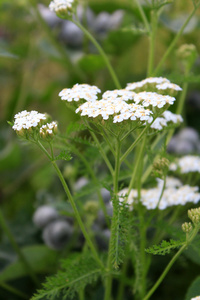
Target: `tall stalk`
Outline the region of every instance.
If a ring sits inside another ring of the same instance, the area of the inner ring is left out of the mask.
[[[40,142],[41,141],[37,141],[37,143],[40,148],[43,152],[50,160],[61,182],[65,192],[72,207],[75,215],[75,217],[80,227],[82,232],[91,251],[93,255],[100,267],[104,269],[104,266],[98,255],[98,254],[89,236],[88,232],[87,232],[80,215],[73,198],[66,182],[61,172],[54,159],[54,157],[52,157]]]
[[[118,181],[119,177],[120,165],[121,143],[119,139],[117,137],[116,142],[116,149],[115,164],[115,168],[113,178],[113,194],[114,194],[113,198],[113,202],[118,201],[117,195],[118,193]],[[108,257],[107,264],[107,268],[108,272],[110,272],[111,272],[112,268],[112,257],[111,248],[113,243],[113,239],[116,233],[116,230],[114,222],[112,222],[111,227],[111,234],[109,244]],[[105,291],[104,300],[109,300],[111,299],[112,285],[112,277],[111,273],[109,273],[108,275],[107,276],[105,284]],[[113,205],[113,219],[117,216],[118,212],[115,205]]]

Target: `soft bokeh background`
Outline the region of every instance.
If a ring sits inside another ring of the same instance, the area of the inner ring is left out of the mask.
[[[36,110],[50,114],[54,120],[58,120],[60,129],[65,131],[68,124],[77,118],[59,99],[58,94],[64,87],[71,87],[76,83],[96,84],[102,91],[115,88],[102,59],[94,47],[80,32],[66,21],[61,20],[47,10],[50,1],[20,0],[13,1],[5,0],[0,0],[0,7],[0,138],[0,205],[10,227],[20,246],[43,245],[41,234],[32,222],[32,216],[37,207],[47,203],[62,202],[63,196],[62,189],[50,165],[37,149],[20,141],[6,121],[12,121],[15,114],[23,110]],[[107,53],[123,87],[129,82],[137,81],[146,77],[148,50],[148,39],[138,10],[134,1],[126,0],[92,0],[82,2],[82,10],[79,6],[79,17],[94,35]],[[160,18],[156,42],[155,62],[157,63],[192,8],[192,1],[177,0],[164,8]],[[184,34],[179,40],[176,47],[164,65],[162,72],[159,76],[167,77],[176,83],[182,85],[184,81],[184,76],[182,68],[176,54],[176,50],[183,44],[194,44],[200,54],[200,12],[199,10],[186,29]],[[198,57],[192,70],[192,75],[186,79],[190,82],[184,110],[184,125],[196,129],[199,133],[200,127],[199,115],[200,111],[200,57]],[[179,300],[183,296],[189,283],[184,282],[183,268],[188,273],[187,281],[192,280],[193,275],[199,273],[199,269],[184,257],[174,269],[174,276],[168,277],[163,288],[162,299],[168,299],[170,294],[165,298],[165,290],[172,286],[175,276],[181,277],[176,282],[176,288],[183,289]],[[15,260],[15,255],[6,237],[1,233],[0,269]],[[46,258],[47,262],[41,273],[51,272],[56,268],[57,260],[57,252],[41,249],[37,251]],[[20,279],[8,275],[13,285],[25,291],[31,295],[34,288],[30,280],[25,276]],[[70,171],[70,162],[63,162],[62,170],[66,171],[66,176],[79,177],[79,168],[75,172],[75,176]],[[0,299],[19,299],[0,288]],[[157,278],[160,269],[157,263],[153,277]],[[149,8],[145,4],[144,9],[149,19]],[[31,255],[36,255],[37,249],[32,248]],[[170,297],[174,298],[175,294],[173,288]],[[48,258],[52,263],[48,269]],[[153,299],[161,299],[159,295]]]

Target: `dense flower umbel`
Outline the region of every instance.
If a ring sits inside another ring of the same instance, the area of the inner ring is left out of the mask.
[[[49,8],[50,10],[55,12],[56,13],[60,16],[71,15],[73,11],[74,1],[75,0],[54,0],[50,2]]]
[[[183,174],[185,173],[196,172],[200,173],[200,157],[197,156],[187,155],[183,157],[178,159],[177,160],[176,162],[171,164],[170,166],[170,170],[174,171],[178,170]]]
[[[144,121],[149,120],[150,116],[152,113],[150,110],[146,109],[142,106],[141,105],[129,104],[124,101],[120,99],[117,98],[113,100],[107,99],[109,100],[105,100],[103,99],[98,101],[92,102],[87,102],[81,105],[76,111],[76,113],[80,112],[82,116],[86,116],[96,118],[94,117],[100,116],[105,120],[109,119],[110,116],[113,116],[113,123],[121,122],[128,119],[133,120],[137,120]]]
[[[170,124],[174,124],[179,125],[182,121],[183,123],[183,119],[181,115],[174,114],[171,112],[167,110],[161,115],[162,116],[155,119],[155,120],[150,127],[153,129],[160,130],[161,130],[165,127],[166,127]]]
[[[36,111],[27,112],[25,109],[24,111],[23,111],[19,113],[14,116],[15,119],[14,124],[12,127],[18,134],[22,134],[29,130],[37,127],[42,125],[47,118],[47,117],[45,114],[39,113]]]
[[[97,100],[97,94],[101,92],[101,90],[97,87],[93,85],[94,86],[91,86],[87,84],[76,84],[70,89],[71,88],[66,88],[62,90],[59,94],[59,95],[61,98],[61,100],[65,100],[69,102],[76,101],[76,102],[82,99],[86,101],[90,101],[92,102]]]
[[[86,102],[82,104],[76,109],[76,113],[80,113],[82,116],[86,116],[92,118],[97,118],[99,116],[105,120],[111,120],[115,123],[119,123],[127,120],[144,122],[142,123],[144,124],[153,122],[153,114],[152,110],[157,114],[163,112],[169,105],[174,104],[175,98],[168,95],[162,95],[155,92],[145,92],[135,93],[135,91],[131,91],[131,89],[135,83],[133,83],[129,91],[129,86],[125,89],[108,90],[102,94],[102,99],[98,100],[97,94],[101,92],[99,88],[95,86],[91,86],[87,84],[75,84],[72,89],[67,88],[62,90],[59,94],[62,100],[69,102],[82,100]],[[175,115],[168,111],[163,114],[154,124],[152,128],[160,130],[171,122],[172,123],[178,123],[182,121],[181,116]],[[168,83],[172,85],[166,78],[158,77],[152,77],[144,80],[137,85],[141,86],[148,84],[161,84]]]
[[[162,198],[160,202],[159,201],[163,186],[163,181],[159,178],[157,187],[149,189],[141,189],[141,203],[148,209],[154,209],[158,206],[159,209],[162,210],[175,205],[184,205],[191,202],[196,204],[200,199],[200,193],[198,193],[198,187],[192,187],[188,185],[182,185],[180,181],[175,178],[167,177],[166,186]],[[132,189],[129,195],[128,199],[126,199],[127,191],[128,193],[128,188],[125,188],[119,192],[119,197],[120,195],[119,201],[127,201],[130,205],[137,201],[137,194],[138,196],[137,190]]]

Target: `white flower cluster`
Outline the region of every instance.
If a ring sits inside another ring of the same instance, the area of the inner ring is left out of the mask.
[[[196,296],[196,297],[191,298],[191,300],[200,300],[200,296]]]
[[[19,113],[14,116],[15,119],[14,124],[12,128],[16,131],[19,131],[23,129],[28,129],[33,128],[38,126],[41,121],[46,119],[46,118],[45,114],[39,113],[36,111],[27,112],[25,109],[24,111],[23,111]]]
[[[77,110],[76,108],[76,113],[80,112],[82,116],[86,116],[95,118],[96,117],[100,115],[104,120],[110,119],[108,118],[114,114],[113,123],[121,122],[124,120],[137,120],[144,121],[149,120],[150,116],[153,113],[149,110],[144,108],[143,106],[134,104],[133,103],[129,104],[119,98],[120,99],[116,98],[115,100],[105,100],[103,99],[98,101],[92,102],[86,102],[80,106]]]
[[[175,163],[170,164],[169,169],[172,171],[181,170],[179,171],[183,174],[185,173],[196,172],[200,173],[200,157],[191,155],[187,155],[183,157],[178,159],[177,160]]]
[[[52,12],[53,11],[57,13],[64,11],[66,11],[71,12],[74,1],[75,0],[54,0],[49,4],[49,8]]]
[[[164,129],[162,128],[168,126],[168,123],[172,122],[174,124],[178,124],[184,121],[181,115],[174,114],[171,112],[167,110],[161,115],[161,117],[156,118],[154,122],[152,123],[150,127],[153,129],[160,130]]]
[[[134,98],[134,102],[137,104],[141,104],[145,107],[149,107],[149,106],[161,108],[167,104],[173,104],[176,99],[173,97],[166,95],[161,95],[154,92],[141,92],[137,94],[136,94]]]
[[[149,189],[141,189],[141,203],[149,210],[154,209],[158,206],[159,209],[162,210],[175,205],[184,205],[187,203],[191,202],[195,204],[200,200],[200,193],[198,193],[198,186],[192,187],[188,185],[183,185],[177,178],[167,177],[166,186],[162,197],[159,203],[159,199],[162,191],[163,186],[163,182],[160,178],[157,187]],[[137,190],[132,189],[127,199],[126,198],[127,193],[129,188],[125,188],[119,192],[119,197],[120,195],[119,201],[127,201],[131,206],[136,200],[138,195]]]
[[[123,89],[117,90],[117,89],[115,90],[111,90],[111,91],[109,90],[104,93],[103,92],[102,99],[105,100],[112,100],[119,99],[119,98],[124,101],[133,100],[135,95],[136,95],[136,93],[131,91],[125,90],[127,89]]]
[[[128,83],[126,89],[130,91],[140,89],[147,86],[151,87],[151,86],[156,88],[159,90],[170,90],[179,91],[183,90],[177,85],[172,83],[167,79],[162,77],[150,77],[138,82]]]
[[[51,136],[54,134],[55,134],[55,133],[57,129],[57,122],[53,121],[54,122],[48,123],[44,125],[40,128],[40,134],[42,137]]]
[[[175,98],[168,95],[163,95],[153,92],[144,92],[136,93],[128,89],[129,88],[123,89],[109,90],[103,93],[102,99],[98,100],[97,94],[101,92],[99,88],[95,86],[91,86],[87,84],[75,84],[72,89],[66,88],[59,93],[61,100],[65,100],[69,102],[82,100],[86,101],[76,109],[76,113],[80,113],[82,116],[86,116],[94,118],[101,116],[105,120],[111,119],[110,116],[112,116],[113,123],[118,123],[126,120],[147,122],[151,123],[153,120],[153,113],[150,109],[157,108],[162,108],[175,102]],[[168,126],[168,122],[177,123],[182,121],[181,116],[175,115],[168,111],[162,114],[162,117],[155,120],[152,128],[160,130],[164,127]],[[170,83],[170,81],[165,78],[159,77],[152,77],[135,84],[141,86],[148,84],[156,83],[157,84]]]
[[[69,102],[75,101],[79,101],[81,99],[92,102],[97,100],[98,97],[97,96],[98,93],[101,93],[101,91],[98,87],[94,86],[91,86],[87,84],[76,84],[70,89],[71,88],[66,88],[62,90],[59,94],[59,95],[61,98],[61,100],[65,100]]]
[[[166,82],[156,85],[156,88],[159,90],[165,90],[169,89],[170,91],[170,89],[176,91],[182,91],[182,88],[179,86],[175,84],[169,82]]]

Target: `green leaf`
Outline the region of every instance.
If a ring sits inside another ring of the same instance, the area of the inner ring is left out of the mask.
[[[102,271],[99,267],[94,259],[89,253],[80,254],[76,253],[78,254],[73,254],[67,259],[62,262],[62,270],[59,270],[55,276],[48,277],[43,289],[38,291],[30,300],[49,299],[67,299],[67,297],[74,299],[74,295],[78,292],[83,289],[88,285],[96,281],[102,273]]]
[[[200,276],[198,276],[192,283],[189,288],[186,295],[185,300],[191,300],[191,298],[198,296],[200,296]]]
[[[68,150],[65,150],[61,151],[59,155],[55,157],[55,160],[62,160],[69,161],[73,158],[72,157]]]
[[[27,260],[35,273],[43,274],[48,273],[53,271],[56,265],[57,259],[57,253],[54,251],[47,248],[46,246],[42,245],[33,245],[35,246],[30,246],[22,248],[22,251]],[[28,274],[22,262],[17,259],[15,262],[13,262],[4,268],[0,273],[0,281],[5,281],[12,280],[23,277],[23,276],[27,276]]]
[[[146,252],[150,254],[157,255],[163,255],[168,254],[173,250],[182,246],[184,242],[179,240],[180,241],[176,241],[171,239],[172,240],[168,241],[163,240],[160,245],[152,245],[154,246],[147,248],[149,249],[145,249]]]

